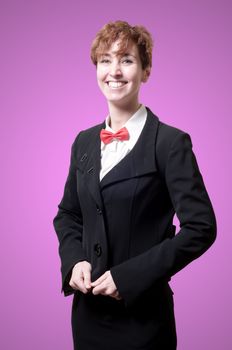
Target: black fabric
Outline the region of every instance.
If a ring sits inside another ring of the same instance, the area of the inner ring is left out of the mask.
[[[144,350],[175,349],[176,336],[173,309],[173,297],[168,282],[172,276],[201,255],[212,245],[216,237],[216,218],[195,157],[190,136],[186,132],[163,123],[147,108],[148,113],[146,123],[134,148],[99,182],[100,164],[100,130],[105,127],[105,122],[83,131],[78,134],[72,146],[70,166],[62,200],[58,206],[59,210],[54,220],[54,225],[59,241],[59,251],[61,259],[62,287],[65,296],[75,292],[72,311],[73,337],[76,345],[75,350],[110,349]],[[121,303],[108,297],[87,296],[78,291],[76,293],[69,285],[70,272],[75,263],[82,260],[90,261],[92,267],[91,280],[95,280],[110,268],[113,279],[122,298]],[[180,222],[180,230],[175,234],[173,219],[175,212]],[[125,328],[124,335],[119,334]]]
[[[72,308],[72,327],[75,350],[133,350],[137,349],[146,350],[176,350],[176,333],[172,292],[167,284],[162,284],[162,286],[156,287],[154,291],[147,293],[131,308],[126,307],[123,300],[116,300],[110,297],[89,294],[87,295],[80,293],[80,297],[74,296]],[[130,235],[124,235],[123,232],[131,230],[130,225],[132,221],[127,219],[131,214],[133,204],[133,200],[138,184],[138,178],[129,181],[124,181],[116,183],[111,180],[117,176],[117,172],[128,166],[132,159],[137,148],[143,146],[143,137],[140,137],[131,151],[103,177],[100,183],[100,188],[103,205],[103,209],[108,246],[108,269],[128,259],[129,255],[129,243]]]
[[[80,294],[80,296],[74,295],[72,307],[72,327],[75,350],[150,350],[176,350],[176,333],[173,304],[173,298],[168,289],[153,293],[154,298],[152,303],[146,301],[146,299],[142,299],[135,307],[127,309],[122,301],[119,301],[109,297],[99,295],[97,296]]]

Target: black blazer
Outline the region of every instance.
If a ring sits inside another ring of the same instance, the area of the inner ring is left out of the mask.
[[[130,153],[117,164],[111,171],[111,175],[102,179],[104,187],[113,186],[117,199],[114,203],[111,227],[120,230],[119,234],[116,238],[119,245],[120,236],[124,237],[122,249],[126,252],[124,256],[120,255],[115,265],[110,264],[109,243],[107,239],[107,220],[106,209],[103,204],[99,183],[100,161],[100,130],[105,127],[105,122],[80,132],[77,136],[72,146],[70,166],[62,200],[58,206],[58,212],[54,220],[54,225],[59,241],[59,253],[61,258],[62,290],[65,296],[75,292],[68,284],[71,274],[72,267],[81,260],[88,260],[92,266],[92,281],[109,269],[120,294],[127,305],[131,305],[145,293],[168,281],[172,276],[206,251],[216,239],[216,221],[214,211],[203,181],[192,147],[191,137],[188,133],[162,122],[146,106],[148,114],[145,125],[136,144]],[[175,212],[180,222],[180,231],[175,235],[175,227],[172,222]],[[130,202],[124,201],[125,193],[130,197]],[[125,203],[127,210],[122,210]],[[127,245],[125,250],[125,241]]]

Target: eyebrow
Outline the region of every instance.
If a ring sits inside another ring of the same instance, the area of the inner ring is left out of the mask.
[[[126,53],[119,56],[124,57],[126,57],[131,56],[135,58],[136,58],[136,56],[132,54],[128,53]],[[104,52],[101,56],[111,57],[111,54],[105,53]],[[118,51],[115,51],[111,53],[115,54],[118,53],[116,52]]]

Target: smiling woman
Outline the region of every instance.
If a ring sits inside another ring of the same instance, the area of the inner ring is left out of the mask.
[[[138,96],[141,83],[147,81],[150,71],[148,68],[143,71],[137,45],[132,42],[128,45],[126,53],[119,54],[121,42],[122,41],[118,40],[112,44],[110,48],[99,57],[97,63],[97,78],[99,87],[106,98],[109,105],[112,101],[114,105],[119,105],[123,108],[136,108],[138,105]]]
[[[138,96],[141,83],[146,82],[150,74],[152,63],[152,53],[153,41],[149,32],[142,26],[131,27],[126,22],[120,21],[107,24],[100,30],[92,44],[91,53],[92,62],[97,66],[97,76],[98,84],[108,103],[111,114],[114,114],[114,106],[118,106],[122,110],[129,110],[134,112],[139,108]],[[114,131],[121,127],[121,123],[115,126]],[[128,118],[128,114],[123,120],[125,123]]]
[[[172,276],[201,255],[209,248],[216,238],[216,221],[213,208],[207,192],[193,151],[190,135],[184,131],[164,123],[147,107],[138,101],[141,84],[147,82],[150,75],[152,64],[152,37],[143,26],[132,26],[122,20],[106,24],[97,34],[91,49],[91,58],[96,67],[97,81],[108,105],[109,113],[103,122],[80,132],[72,145],[70,166],[62,200],[58,206],[59,210],[54,220],[54,225],[59,241],[59,251],[61,259],[62,287],[65,296],[74,294],[72,306],[72,330],[75,350],[175,350],[177,345],[174,311],[173,293],[168,283]],[[173,219],[176,212],[181,228],[176,235]]]

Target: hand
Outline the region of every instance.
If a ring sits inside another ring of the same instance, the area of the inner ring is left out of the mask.
[[[85,261],[80,261],[74,266],[72,270],[72,275],[69,284],[73,289],[78,290],[86,294],[87,293],[91,290],[91,265],[89,262]]]
[[[96,280],[90,284],[93,287],[92,292],[95,295],[100,294],[109,296],[119,300],[123,298],[120,296],[116,286],[114,282],[110,271],[108,270]]]

